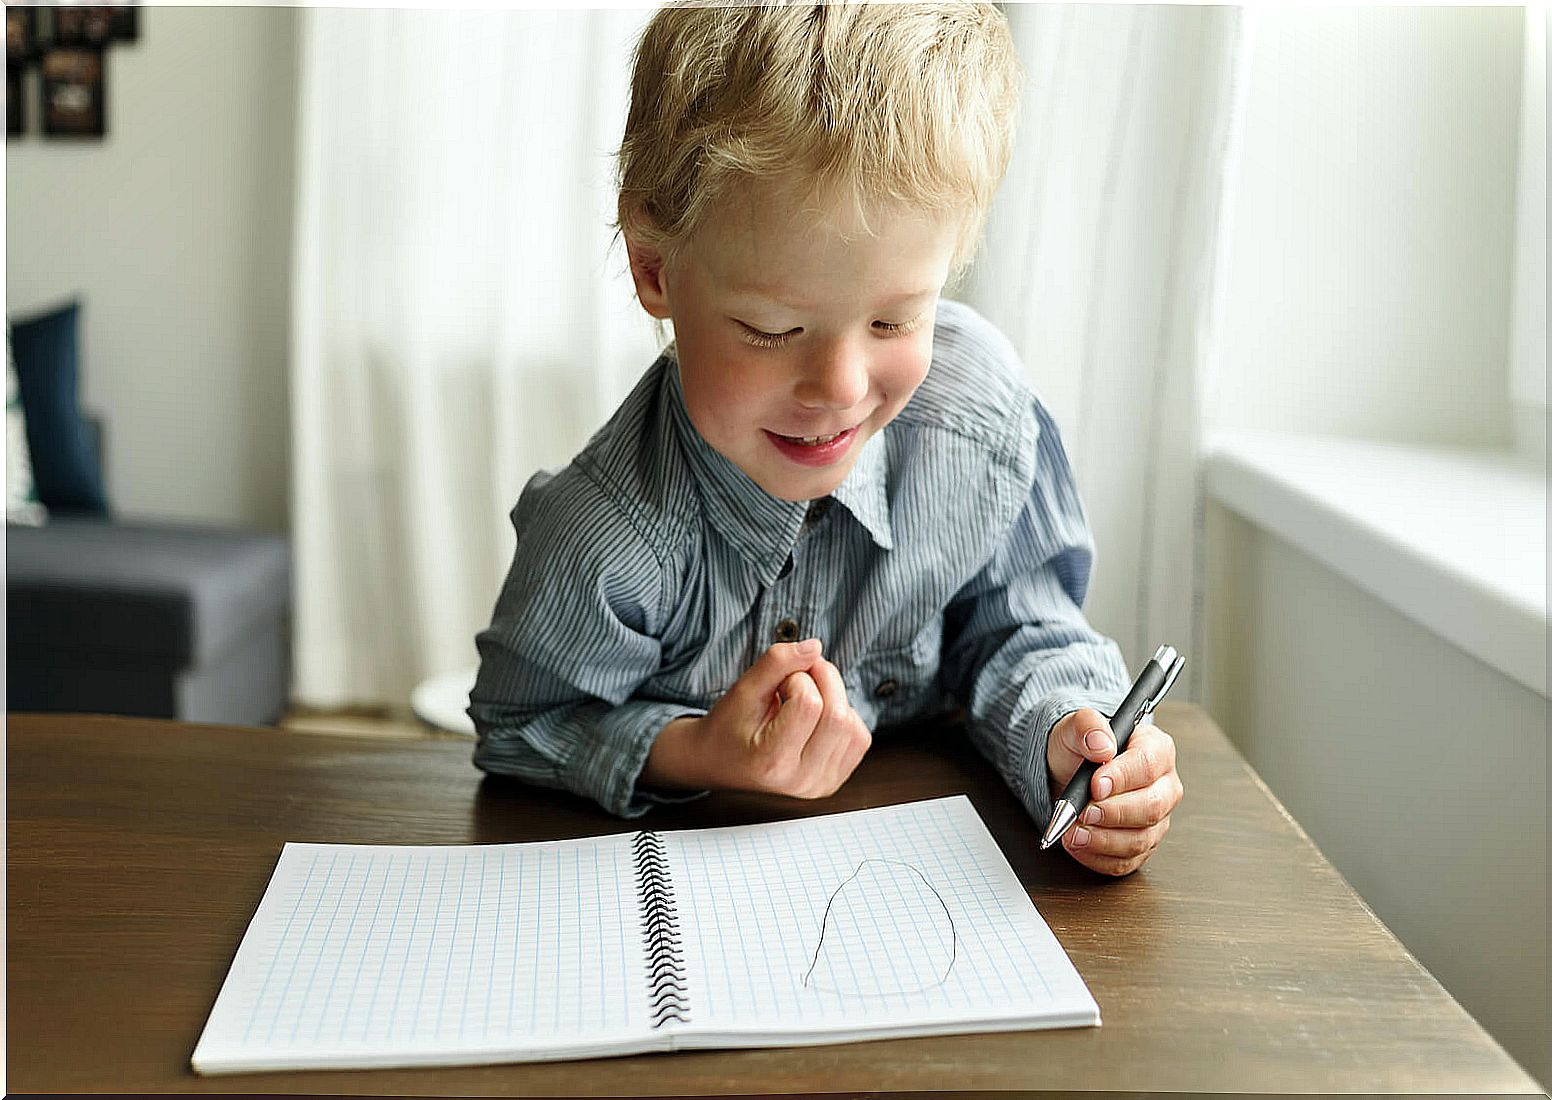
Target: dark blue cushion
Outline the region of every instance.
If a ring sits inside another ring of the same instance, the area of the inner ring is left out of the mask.
[[[99,458],[79,409],[77,383],[79,301],[73,300],[62,308],[36,317],[12,321],[11,342],[26,423],[30,456],[38,498],[51,511],[104,515],[108,512]]]

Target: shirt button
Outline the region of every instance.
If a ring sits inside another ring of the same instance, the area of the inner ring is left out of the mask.
[[[875,697],[882,699],[886,699],[895,694],[899,686],[897,681],[893,679],[885,679],[875,687],[874,692]]]
[[[775,641],[779,643],[789,643],[797,641],[799,636],[799,626],[795,620],[788,618],[778,622],[775,628],[774,635]]]

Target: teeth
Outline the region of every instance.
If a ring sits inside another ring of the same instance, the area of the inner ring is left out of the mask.
[[[799,437],[788,437],[806,446],[814,446],[830,442],[845,433],[839,432],[825,436]]]

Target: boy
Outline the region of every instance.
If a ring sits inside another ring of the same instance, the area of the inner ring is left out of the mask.
[[[963,708],[967,732],[1042,827],[1057,793],[1085,757],[1099,762],[1090,809],[1062,843],[1085,866],[1112,875],[1136,870],[1158,845],[1181,793],[1171,738],[1153,725],[1139,728],[1120,757],[1101,709],[1113,711],[1129,684],[1117,647],[1089,628],[1080,611],[1093,553],[1056,426],[1025,384],[1012,346],[979,315],[938,295],[967,262],[1008,157],[1020,76],[1004,20],[990,4],[668,7],[655,14],[639,44],[620,166],[619,219],[640,304],[654,319],[673,321],[674,342],[568,468],[532,478],[512,514],[518,547],[491,624],[476,640],[483,660],[471,701],[480,768],[586,794],[623,817],[718,787],[825,798],[851,775],[878,729]]]

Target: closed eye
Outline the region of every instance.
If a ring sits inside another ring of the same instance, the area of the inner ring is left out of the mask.
[[[767,348],[779,347],[803,331],[801,327],[795,328],[778,333],[771,333],[754,327],[740,321],[739,324],[747,341],[755,346]]]
[[[890,335],[903,335],[911,332],[918,328],[925,314],[922,314],[908,321],[900,323],[895,323],[883,321],[877,321],[873,322],[874,329]]]

